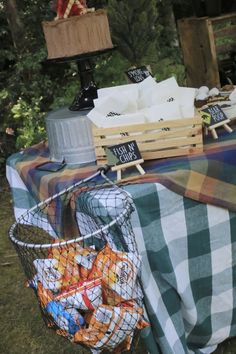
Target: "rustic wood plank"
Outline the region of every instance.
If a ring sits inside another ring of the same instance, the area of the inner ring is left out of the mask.
[[[190,155],[203,152],[203,148],[188,147],[188,148],[167,150],[151,152],[144,152],[142,155],[143,159],[145,160],[149,160],[156,159],[173,157],[189,155]]]
[[[218,45],[216,46],[216,50],[217,54],[223,54],[227,53],[227,54],[231,52],[231,51],[235,51],[236,49],[236,43],[226,43],[228,44]]]
[[[98,163],[106,163],[106,156],[104,148],[107,146],[126,142],[135,138],[143,159],[151,159],[175,156],[179,156],[196,153],[203,150],[202,129],[202,120],[196,112],[196,118],[180,119],[154,123],[149,123],[125,126],[124,127],[106,128],[101,129],[96,127],[93,129],[95,150]],[[129,131],[130,136],[120,136],[120,133]],[[160,129],[167,127],[171,127],[170,130],[164,131]]]
[[[157,140],[153,142],[143,142],[143,143],[136,140],[138,146],[141,153],[145,151],[157,151],[162,149],[166,149],[170,148],[175,147],[198,144],[202,143],[202,135],[198,135],[193,137],[187,138],[180,137],[178,140],[178,138],[165,140]],[[98,147],[96,147],[96,154],[100,155],[104,155],[104,151],[103,147]],[[104,147],[107,146],[109,145],[104,145]]]
[[[136,124],[119,127],[107,128],[101,128],[93,127],[93,134],[94,136],[111,135],[119,134],[122,132],[129,132],[127,133],[136,132],[141,132],[150,130],[161,129],[167,127],[172,128],[188,126],[193,125],[201,125],[202,121],[200,117],[193,117],[195,118],[176,119],[174,120],[164,121],[153,123]]]
[[[186,70],[187,81],[187,85],[193,87],[198,87],[205,85],[212,87],[216,86],[220,88],[220,81],[218,69],[218,64],[216,58],[216,54],[214,36],[212,22],[209,18],[189,18],[178,20],[178,27],[180,42],[183,53],[183,57]]]
[[[236,12],[232,12],[230,13],[224,14],[220,16],[215,17],[211,17],[211,20],[214,24],[223,22],[231,20],[235,20],[236,18]]]
[[[123,136],[115,137],[114,135],[110,136],[106,136],[105,138],[98,137],[94,137],[94,144],[98,147],[111,145],[118,144],[130,141],[133,137],[136,141],[140,142],[144,142],[156,140],[160,139],[168,139],[182,136],[189,137],[193,136],[194,135],[201,134],[202,130],[202,124],[199,126],[191,127],[177,130],[163,131],[159,131],[152,133],[152,131],[147,131],[143,132],[146,134],[135,135]]]
[[[199,146],[182,148],[158,151],[153,152],[153,151],[144,152],[143,151],[142,156],[144,160],[149,160],[167,158],[181,156],[192,155],[200,153],[204,152],[203,151],[203,146],[201,145]],[[107,163],[106,157],[99,157],[98,155],[97,160],[97,164],[101,165]]]
[[[220,87],[220,82],[218,62],[219,60],[218,56],[228,53],[233,50],[236,50],[236,12],[230,13],[215,17],[203,17],[199,18],[195,17],[187,18],[178,20],[178,29],[180,42],[183,54],[184,65],[186,69],[187,83],[188,86],[199,87],[203,85],[210,87]],[[215,42],[219,38],[231,38],[233,42],[219,45]],[[222,24],[223,28],[217,29],[217,24]]]
[[[217,40],[217,38],[228,37],[232,37],[236,35],[236,25],[231,25],[230,27],[226,27],[216,30],[214,30],[214,35]]]

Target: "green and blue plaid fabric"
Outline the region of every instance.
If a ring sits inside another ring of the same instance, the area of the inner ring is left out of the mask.
[[[135,211],[132,215],[132,221],[139,252],[142,257],[141,279],[145,298],[145,304],[151,327],[143,332],[149,353],[154,354],[211,353],[220,342],[229,337],[236,335],[236,251],[236,164],[235,132],[222,137],[219,141],[206,144],[204,153],[199,155],[145,162],[143,166],[147,173],[143,176],[137,176],[137,170],[127,169],[128,178],[122,181],[124,187],[134,200]],[[16,217],[34,205],[70,185],[94,173],[98,167],[93,165],[84,167],[66,166],[62,171],[51,173],[37,170],[37,165],[49,160],[49,152],[46,144],[42,143],[10,157],[7,163],[7,175],[12,191],[15,215]],[[115,178],[115,174],[110,173],[108,177]]]

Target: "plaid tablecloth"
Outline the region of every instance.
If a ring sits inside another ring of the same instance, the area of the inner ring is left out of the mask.
[[[146,342],[150,353],[158,353],[157,342],[160,348],[160,352],[165,354],[200,353],[207,353],[214,350],[214,346],[231,336],[236,336],[236,252],[236,214],[225,209],[197,202],[179,195],[158,184],[146,184],[139,188],[135,185],[129,187],[129,192],[133,195],[136,211],[132,220],[139,252],[142,257],[142,280],[145,296],[145,302],[151,325],[147,335]]]
[[[151,327],[143,332],[149,352],[155,354],[209,353],[213,351],[216,345],[228,337],[236,335],[236,298],[235,294],[236,272],[236,256],[234,252],[236,245],[236,214],[228,209],[200,202],[176,193],[165,186],[165,182],[171,184],[168,178],[161,184],[148,173],[145,177],[142,184],[133,177],[133,183],[129,183],[123,186],[133,198],[135,206],[135,211],[132,215],[132,223],[135,233],[139,252],[142,257],[141,277],[145,298],[145,303]],[[37,171],[34,167],[48,158],[48,150],[42,144],[23,153],[14,154],[8,161],[7,174],[12,190],[16,216],[50,194],[57,192],[69,184],[92,173],[96,170],[96,166],[89,166],[79,169],[75,166],[58,173],[50,174]],[[232,141],[224,143],[224,159],[219,161],[218,167],[226,162],[229,168],[231,160],[232,170],[235,164],[235,157],[231,155],[234,148]],[[183,164],[195,166],[196,170],[201,167],[193,163],[198,157],[192,159],[174,159],[173,165],[168,167],[169,162],[159,164],[160,169],[168,169],[167,173],[174,171],[174,164],[179,167]],[[229,183],[229,179],[224,181],[230,189],[234,192],[234,184]],[[218,154],[220,146],[216,143],[212,148]],[[145,168],[152,173],[152,163],[148,163]],[[211,170],[209,174],[215,178],[218,171]],[[204,162],[206,167],[206,156],[199,156]]]

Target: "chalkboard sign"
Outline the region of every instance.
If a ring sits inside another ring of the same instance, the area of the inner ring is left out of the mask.
[[[139,149],[135,140],[111,146],[105,148],[108,164],[111,166],[116,166],[125,164],[129,164],[131,162],[137,161],[141,159],[142,159]]]
[[[131,69],[125,72],[129,79],[132,83],[138,83],[142,81],[147,78],[147,77],[151,75],[151,74],[145,65],[140,67]]]
[[[219,105],[213,105],[201,110],[200,113],[204,123],[207,127],[213,126],[216,124],[223,122],[228,119],[223,111]]]

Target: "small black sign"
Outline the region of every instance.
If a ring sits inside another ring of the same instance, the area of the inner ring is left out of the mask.
[[[110,166],[120,165],[132,162],[138,160],[142,159],[139,149],[135,140],[111,146],[107,147],[106,148],[106,154],[108,162]]]
[[[56,172],[64,168],[66,164],[64,163],[66,162],[59,162],[47,161],[37,166],[36,168],[41,171],[54,172]]]
[[[201,116],[205,125],[209,127],[224,121],[228,119],[223,111],[219,105],[213,105],[200,111]]]
[[[151,75],[151,74],[147,68],[146,66],[141,66],[141,67],[130,69],[129,70],[125,72],[129,79],[132,83],[137,83],[141,82],[149,76]]]

